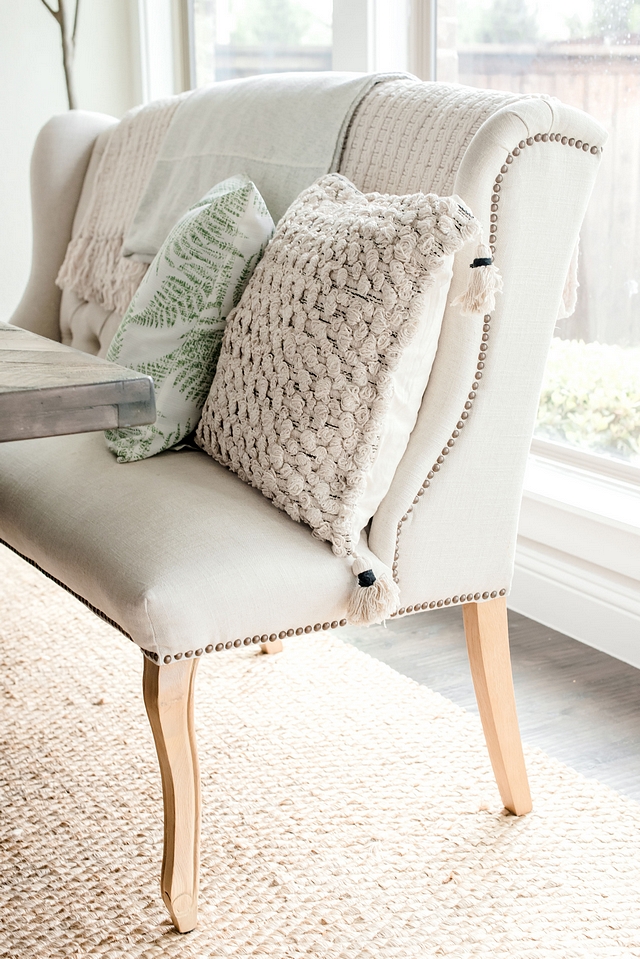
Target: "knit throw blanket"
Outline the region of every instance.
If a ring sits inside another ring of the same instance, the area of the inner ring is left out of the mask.
[[[338,172],[348,178],[364,193],[375,192],[403,195],[422,192],[448,196],[453,195],[457,170],[469,144],[482,124],[500,109],[527,98],[520,95],[463,86],[421,82],[414,79],[403,79],[393,83],[383,83],[372,89],[355,114],[348,135]]]
[[[248,176],[259,190],[275,223],[279,220],[298,195],[320,177],[337,169],[347,131],[355,111],[368,92],[384,81],[405,79],[408,74],[329,72],[271,74],[224,81],[194,91],[177,112],[163,142],[153,170],[125,240],[124,255],[149,263],[178,219],[214,185],[237,173]]]
[[[125,312],[148,267],[148,264],[122,258],[123,241],[151,173],[162,142],[176,110],[186,95],[180,95],[131,110],[113,130],[98,168],[90,201],[77,233],[70,242],[56,281],[59,288],[72,290],[82,299],[97,303],[120,314]]]
[[[396,78],[391,82],[383,75],[371,76],[344,101],[343,112],[327,151],[324,173],[336,168],[364,192],[375,191],[401,195],[420,191],[451,195],[458,167],[470,141],[485,120],[500,109],[523,98],[512,94]],[[197,101],[191,102],[192,94],[183,94],[130,111],[112,133],[99,166],[90,201],[79,231],[71,242],[56,282],[62,288],[71,288],[79,297],[124,314],[159,243],[190,202],[181,195],[179,210],[168,215],[161,209],[159,226],[151,204],[149,217],[144,217],[143,197],[153,197],[157,209],[169,202],[167,196],[160,197],[153,182],[159,168],[165,177],[169,168],[180,184],[180,163],[157,164],[174,115],[184,100],[184,108],[175,119],[193,117],[191,109],[205,98],[204,111],[209,113],[213,101],[206,91],[199,91]],[[577,251],[576,247],[558,317],[569,316],[575,308],[577,285]],[[206,165],[211,178],[211,156],[225,151],[209,135]],[[125,234],[133,246],[123,252]]]
[[[401,195],[423,192],[449,196],[455,192],[456,174],[468,146],[481,125],[496,111],[530,97],[503,92],[437,83],[425,83],[407,79],[378,85],[370,91],[355,114],[346,141],[339,170],[363,192],[377,192]],[[573,314],[577,301],[579,243],[573,254],[557,316],[561,320]]]

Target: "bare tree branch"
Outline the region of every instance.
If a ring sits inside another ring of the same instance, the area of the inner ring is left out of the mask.
[[[77,105],[74,83],[73,69],[75,49],[75,44],[69,33],[68,25],[68,10],[66,6],[68,0],[58,0],[59,5],[61,38],[62,42],[63,64],[69,107],[69,109],[75,109]]]
[[[66,13],[71,11],[65,7],[67,0],[58,0],[58,10],[54,9],[47,0],[40,0],[56,20],[60,26],[63,65],[69,109],[75,109],[77,105],[74,83],[73,68],[75,49],[75,44],[78,22],[78,15],[80,0],[75,0],[75,7],[72,28],[70,32],[66,25],[70,20]]]
[[[80,0],[76,0],[73,27],[71,39],[72,43],[75,49],[76,38],[78,23],[78,17],[80,5]]]
[[[47,1],[48,0],[40,0],[59,23],[59,10],[57,11],[52,8]]]

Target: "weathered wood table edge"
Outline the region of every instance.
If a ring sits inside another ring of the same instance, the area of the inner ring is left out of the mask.
[[[142,425],[153,423],[156,417],[153,381],[150,377],[4,322],[0,322],[0,442]]]

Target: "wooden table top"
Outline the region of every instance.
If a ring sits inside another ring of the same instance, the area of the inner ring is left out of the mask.
[[[0,323],[0,442],[148,424],[154,422],[156,416],[153,383],[150,377],[5,323]]]

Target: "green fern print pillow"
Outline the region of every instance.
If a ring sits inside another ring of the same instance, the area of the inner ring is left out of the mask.
[[[108,359],[151,376],[155,387],[157,418],[153,425],[105,430],[107,445],[121,463],[143,459],[172,447],[195,429],[214,376],[227,315],[237,303],[274,230],[273,221],[257,188],[246,176],[236,175],[215,186],[178,221],[151,264],[122,321],[107,354]]]

